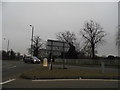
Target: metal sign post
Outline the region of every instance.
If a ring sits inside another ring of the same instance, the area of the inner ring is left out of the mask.
[[[52,70],[52,53],[50,53],[50,59],[49,70]]]
[[[63,69],[65,69],[65,43],[63,41]]]

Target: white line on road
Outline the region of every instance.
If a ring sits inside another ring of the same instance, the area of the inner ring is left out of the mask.
[[[80,80],[78,79],[50,79],[44,80],[46,79],[42,80],[31,80],[34,81],[69,81],[76,80]]]
[[[13,67],[9,67],[8,69],[15,68],[17,66],[11,66]]]
[[[2,85],[13,81],[17,79],[11,79],[0,83]]]

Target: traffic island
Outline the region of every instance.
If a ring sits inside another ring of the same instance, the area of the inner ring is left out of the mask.
[[[118,73],[102,73],[101,71],[93,70],[89,70],[85,69],[87,70],[77,69],[66,69],[58,68],[54,68],[51,70],[48,69],[48,67],[38,67],[38,68],[27,71],[22,73],[20,77],[24,78],[25,79],[35,79],[33,80],[38,79],[77,79],[81,78],[86,79],[118,79],[119,76]]]

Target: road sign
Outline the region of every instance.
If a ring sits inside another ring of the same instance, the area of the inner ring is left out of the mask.
[[[61,55],[61,52],[67,52],[69,49],[69,44],[65,42],[56,40],[47,40],[47,48],[48,52],[52,53],[52,55]]]
[[[52,70],[52,57],[53,55],[57,55],[57,56],[61,55],[62,51],[63,53],[63,70],[65,67],[65,58],[64,60],[65,56],[65,51],[66,53],[69,49],[69,44],[66,42],[55,40],[47,40],[47,49],[50,56],[51,61],[50,66],[51,64],[50,70]]]

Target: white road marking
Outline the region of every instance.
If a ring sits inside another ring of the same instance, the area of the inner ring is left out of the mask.
[[[69,81],[76,80],[80,80],[78,79],[50,79],[44,80],[46,79],[42,80],[31,80],[34,81]]]
[[[85,81],[120,81],[120,80],[116,80],[106,79],[50,79],[44,80],[46,79],[42,80],[43,79],[39,80],[31,80],[34,81],[72,81],[76,80]]]
[[[13,81],[17,79],[10,79],[6,81],[0,83],[2,85]]]
[[[9,67],[8,69],[15,68],[17,66],[11,66],[13,67]]]

